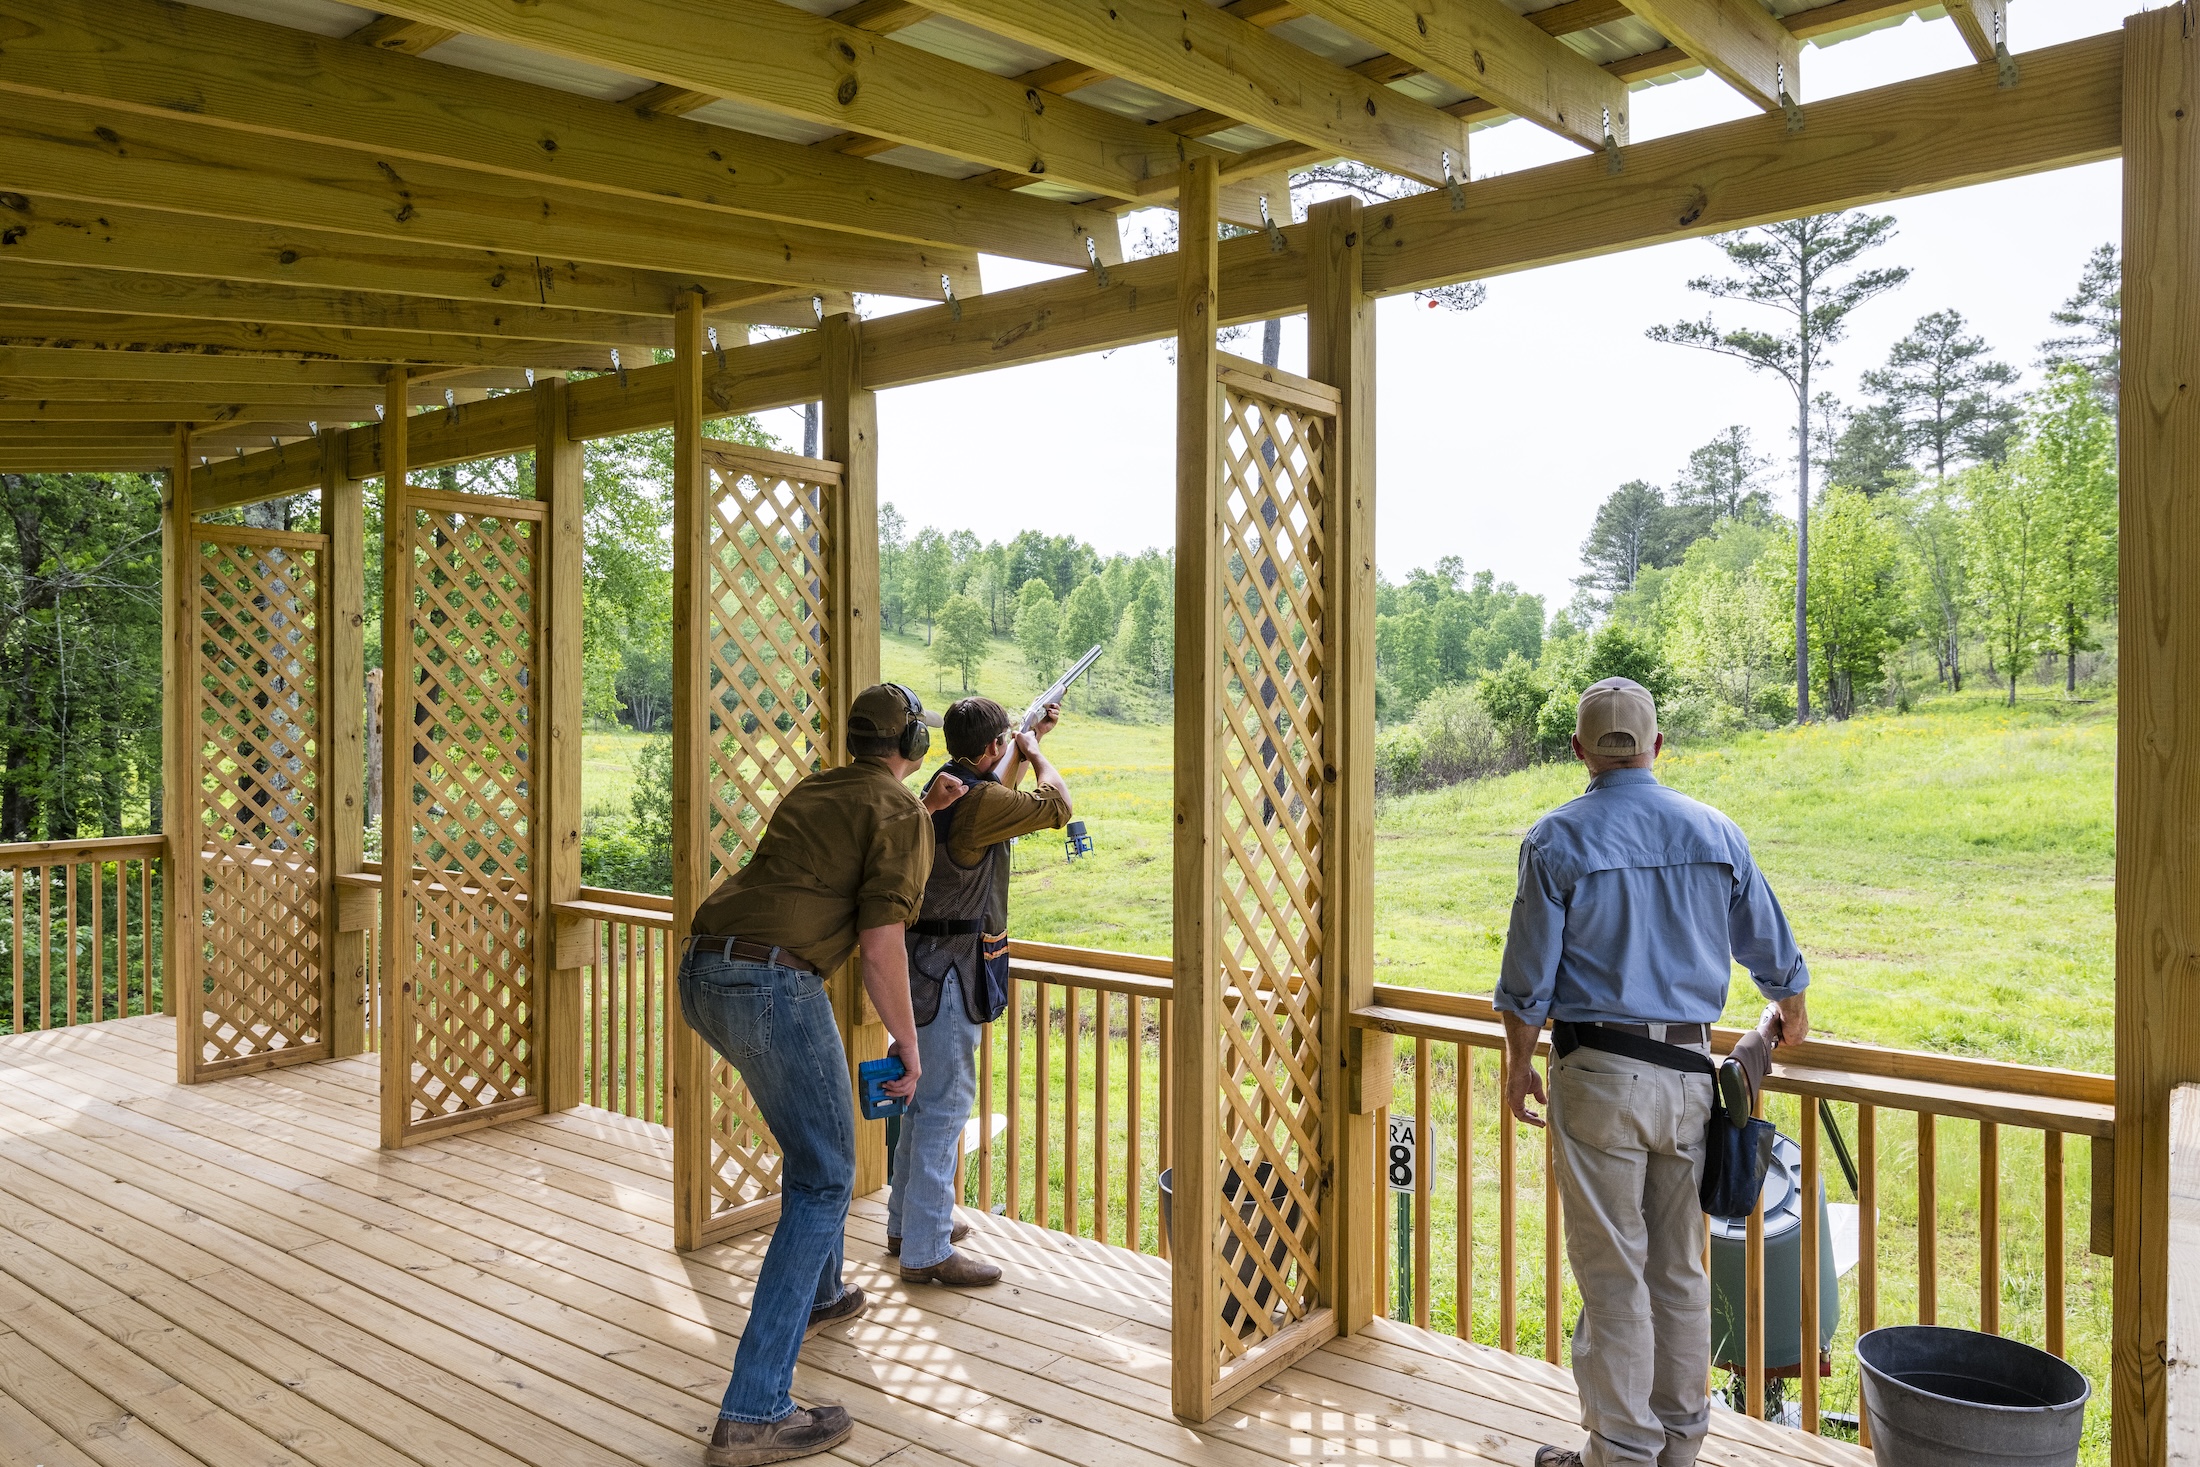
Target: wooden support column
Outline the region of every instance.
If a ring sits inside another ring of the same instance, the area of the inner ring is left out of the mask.
[[[1362,1103],[1370,1048],[1387,1098],[1391,1036],[1353,1029],[1350,1012],[1373,1003],[1373,904],[1375,685],[1375,306],[1362,287],[1362,209],[1359,200],[1346,198],[1319,203],[1309,210],[1308,376],[1340,390],[1340,408],[1331,445],[1332,470],[1325,510],[1324,600],[1329,636],[1325,658],[1329,753],[1324,919],[1328,936],[1322,1034],[1332,1059],[1324,1097],[1324,1138],[1337,1180],[1324,1198],[1324,1295],[1336,1309],[1340,1333],[1353,1334],[1379,1313],[1381,1143],[1373,1107]]]
[[[542,1021],[538,1031],[539,1077],[548,1110],[571,1109],[582,1102],[583,1001],[580,968],[559,966],[557,903],[579,899],[581,880],[580,839],[581,809],[583,522],[583,450],[568,432],[567,382],[558,376],[537,381],[533,391],[537,419],[534,469],[536,494],[546,509],[541,577],[543,652],[537,663],[543,675],[537,693],[544,731],[531,857],[535,878],[534,943],[541,983]]]
[[[2122,128],[2124,336],[2120,408],[2122,636],[2117,770],[2115,1255],[2112,1324],[2112,1461],[2119,1467],[2154,1467],[2168,1460],[2166,1346],[2170,1271],[2193,1263],[2169,1251],[2169,1106],[2176,1085],[2200,1079],[2200,669],[2200,583],[2191,570],[2200,553],[2200,45],[2185,7],[2174,5],[2126,21]]]
[[[321,946],[328,979],[330,1056],[343,1057],[367,1052],[368,981],[365,930],[344,930],[335,877],[359,871],[363,860],[365,759],[364,734],[364,528],[362,483],[346,472],[343,431],[329,428],[318,436],[322,454],[321,523],[329,545],[318,577],[321,593],[322,673],[320,881]]]
[[[708,877],[708,667],[706,470],[701,455],[704,329],[700,297],[684,293],[677,302],[674,323],[672,429],[674,450],[672,750],[673,904],[672,941],[677,952],[707,891]],[[666,1007],[666,1037],[671,1087],[669,1109],[674,1136],[675,1246],[683,1251],[700,1246],[711,1207],[710,1075],[716,1056],[685,1021],[674,978]]]
[[[198,618],[198,584],[192,539],[191,447],[189,425],[176,425],[173,458],[163,516],[163,573],[166,620],[163,648],[163,829],[168,843],[163,863],[163,1012],[178,1020],[176,1055],[180,1083],[192,1079],[198,1021],[197,856],[199,837],[197,801],[196,690],[191,686]]]
[[[845,718],[854,695],[880,679],[877,445],[876,395],[861,384],[862,322],[853,314],[837,314],[821,322],[822,455],[843,465],[833,530],[827,634],[832,762],[846,763]],[[861,982],[860,956],[855,956],[833,980],[835,1009],[840,1018],[853,1085],[856,1064],[885,1055],[889,1038]],[[888,1184],[883,1122],[858,1122],[855,1195],[867,1195]]]
[[[1221,1010],[1216,932],[1215,847],[1219,808],[1217,757],[1220,546],[1223,538],[1219,497],[1220,412],[1217,370],[1218,177],[1213,161],[1196,157],[1180,168],[1177,303],[1176,521],[1173,910],[1173,1043],[1170,1061],[1175,1089],[1172,1193],[1172,1405],[1178,1417],[1202,1422],[1214,1413],[1219,1341],[1217,1230],[1220,1201],[1218,1028]]]
[[[381,1144],[391,1150],[404,1143],[412,1051],[408,1028],[410,1008],[405,999],[416,967],[412,922],[414,902],[409,883],[413,862],[412,819],[413,682],[411,674],[413,571],[410,504],[407,488],[409,437],[406,369],[393,367],[388,378],[380,440],[383,481],[383,756],[381,930]]]

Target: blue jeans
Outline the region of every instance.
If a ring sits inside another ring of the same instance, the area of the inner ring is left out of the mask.
[[[764,1259],[721,1409],[722,1418],[748,1423],[779,1421],[796,1409],[789,1389],[812,1309],[841,1299],[844,1234],[854,1179],[854,1109],[845,1053],[829,999],[818,975],[776,965],[728,960],[720,954],[689,952],[679,973],[680,1002],[688,1024],[739,1071],[783,1156],[781,1211]]]
[[[976,1087],[976,1059],[983,1028],[968,1020],[956,973],[950,973],[943,984],[937,1017],[917,1031],[921,1074],[899,1133],[888,1212],[887,1232],[902,1239],[901,1263],[910,1268],[932,1267],[950,1256],[954,1203],[959,1190],[956,1160],[958,1142],[972,1108]]]

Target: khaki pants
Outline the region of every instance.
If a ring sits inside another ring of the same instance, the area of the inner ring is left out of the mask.
[[[1657,1463],[1661,1467],[1691,1467],[1710,1420],[1707,1390],[1710,1349],[1709,1282],[1703,1259],[1706,1224],[1697,1199],[1712,1095],[1712,1080],[1585,1048],[1550,1064],[1549,1096],[1566,1246],[1583,1305],[1573,1336],[1573,1367],[1589,1441],[1582,1452],[1588,1467]]]

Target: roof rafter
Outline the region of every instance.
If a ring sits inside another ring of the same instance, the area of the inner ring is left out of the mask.
[[[930,0],[931,9],[987,30],[1106,67],[1121,77],[1260,128],[1432,185],[1443,183],[1445,154],[1457,176],[1466,177],[1467,128],[1429,104],[1363,79],[1265,30],[1203,4],[1183,5],[1170,0],[1057,0],[1038,6],[1023,0]]]
[[[1067,98],[1047,97],[1022,84],[772,0],[553,0],[517,7],[500,0],[385,0],[396,13],[720,96],[737,97],[800,120],[863,133],[1109,195],[1133,195],[1141,183],[1175,171],[1188,143],[1134,120]]]
[[[1781,111],[1784,99],[1795,102],[1802,97],[1798,73],[1799,41],[1759,0],[1626,0],[1630,9],[1679,48],[1766,111]]]
[[[610,370],[609,349],[529,340],[375,331],[205,319],[0,307],[0,345],[44,346],[126,350],[235,352],[265,358],[296,357],[337,361],[549,369]]]
[[[378,364],[255,358],[199,352],[171,352],[21,347],[0,347],[0,377],[34,379],[58,389],[71,382],[189,383],[202,389],[212,382],[378,388],[387,372]]]
[[[1498,0],[1299,0],[1305,9],[1370,41],[1386,46],[1399,61],[1463,87],[1503,109],[1592,148],[1602,146],[1608,136],[1624,143],[1629,138],[1626,87],[1585,56]]]
[[[1109,264],[1121,259],[1114,218],[1100,211],[862,160],[821,157],[809,147],[674,117],[643,117],[633,108],[200,8],[139,0],[0,0],[0,89],[291,138],[322,141],[402,160],[437,162],[698,210],[714,222],[726,214],[1071,265],[1084,265],[1090,238]]]
[[[30,115],[0,116],[0,150],[8,159],[8,178],[27,191],[78,200],[511,253],[552,250],[575,259],[674,272],[752,278],[788,287],[850,289],[937,300],[942,274],[953,280],[959,296],[978,293],[975,254],[685,208],[431,163],[379,158],[343,147],[104,110],[79,103],[49,101]]]

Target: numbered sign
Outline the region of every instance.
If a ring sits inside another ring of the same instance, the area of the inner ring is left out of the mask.
[[[1414,1190],[1418,1161],[1418,1137],[1416,1117],[1392,1115],[1388,1120],[1387,1172],[1389,1190],[1409,1194]]]

